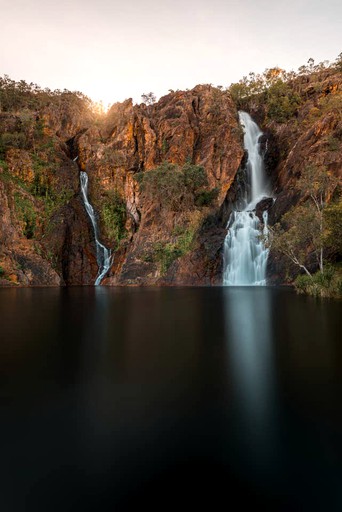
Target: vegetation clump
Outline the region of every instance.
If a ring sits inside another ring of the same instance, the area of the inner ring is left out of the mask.
[[[209,188],[207,174],[202,166],[194,165],[189,162],[181,166],[164,161],[160,166],[152,170],[137,174],[135,178],[139,184],[144,200],[157,206],[166,222],[177,217],[177,224],[170,228],[170,234],[167,239],[162,239],[152,244],[144,256],[145,261],[156,263],[159,267],[161,274],[165,274],[173,262],[193,249],[199,227],[205,215],[205,209],[213,204],[218,194],[218,188]]]
[[[144,260],[148,262],[156,263],[159,267],[161,274],[165,274],[174,261],[187,253],[193,249],[197,232],[202,218],[200,212],[197,213],[187,222],[178,224],[173,230],[171,234],[171,239],[167,240],[163,240],[156,242],[151,246],[150,250],[145,253]]]
[[[137,174],[136,179],[146,200],[160,204],[162,208],[176,212],[194,209],[197,207],[208,206],[212,204],[218,193],[217,189],[209,189],[207,177],[206,173],[203,167],[187,163],[182,166],[165,162],[153,170]]]
[[[28,197],[18,192],[14,193],[14,199],[16,211],[19,220],[22,226],[22,230],[24,235],[29,239],[34,238],[36,232],[37,224],[37,212],[31,199]]]
[[[109,190],[101,198],[99,202],[99,212],[105,235],[117,246],[122,239],[126,237],[126,232],[125,225],[127,216],[126,211],[126,206],[125,202],[117,190]]]
[[[260,109],[264,111],[266,122],[274,121],[281,124],[297,116],[299,108],[309,99],[312,92],[322,93],[313,111],[306,117],[305,122],[313,120],[332,107],[332,102],[337,109],[341,109],[341,94],[327,94],[322,90],[321,73],[325,70],[332,72],[339,72],[342,65],[342,54],[340,54],[334,63],[329,65],[328,60],[315,65],[314,59],[309,59],[307,65],[300,67],[297,72],[292,71],[288,72],[278,67],[267,69],[262,74],[250,73],[238,82],[230,85],[229,90],[234,101],[239,109],[243,110]],[[303,80],[307,80],[310,85],[303,89]]]
[[[299,276],[295,282],[296,288],[300,291],[306,291],[311,294],[326,296],[330,295],[335,296],[341,291],[339,277],[336,277],[330,264],[341,259],[342,251],[340,236],[342,223],[342,215],[341,192],[340,184],[337,178],[323,166],[308,165],[303,168],[300,178],[297,183],[297,188],[302,196],[302,201],[283,216],[280,222],[270,229],[270,243],[273,251],[284,255],[296,266],[305,273],[305,276]],[[314,272],[318,267],[319,273]],[[332,201],[327,203],[331,197]]]
[[[304,274],[298,275],[294,283],[296,290],[300,293],[308,294],[317,297],[329,297],[338,298],[342,297],[342,270],[339,265],[326,265],[324,271],[325,272],[317,272],[309,276]]]
[[[62,90],[51,90],[48,88],[43,89],[36,84],[32,83],[28,83],[24,80],[16,81],[12,80],[7,74],[0,78],[0,112],[37,111],[51,104],[59,105],[61,107],[71,106],[81,112],[92,108],[93,104],[89,98],[79,91],[71,92],[66,89]]]

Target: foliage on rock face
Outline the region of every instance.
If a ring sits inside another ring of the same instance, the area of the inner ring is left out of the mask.
[[[325,224],[326,225],[325,240],[329,251],[331,255],[337,258],[342,255],[342,198],[340,197],[337,201],[330,203],[326,208],[324,212]]]
[[[218,194],[216,189],[209,190],[207,176],[203,167],[186,163],[182,167],[168,162],[165,162],[154,170],[136,174],[136,179],[145,198],[149,201],[158,203],[164,208],[173,211],[182,211],[194,209],[197,206],[209,206]]]
[[[288,72],[279,68],[266,69],[263,74],[258,74],[251,72],[248,76],[244,76],[239,82],[231,84],[229,90],[238,108],[248,110],[256,106],[264,109],[266,122],[274,120],[279,123],[284,123],[291,118],[297,115],[298,109],[308,98],[311,92],[322,92],[323,94],[320,73],[325,70],[329,70],[332,72],[337,72],[341,70],[341,53],[334,63],[329,65],[328,61],[324,61],[316,65],[313,59],[309,59],[307,65],[300,67],[297,72],[292,71]],[[316,107],[318,112],[325,107],[324,102],[330,102],[332,98],[326,99],[324,94]],[[303,77],[307,77],[311,87],[307,87],[307,92],[303,94],[303,90],[302,83]],[[337,100],[341,108],[341,97]]]
[[[319,283],[324,287],[324,294],[328,294],[328,281],[325,265],[327,253],[330,258],[341,259],[341,242],[335,240],[336,236],[340,237],[342,222],[342,211],[340,195],[341,193],[339,181],[323,166],[308,165],[302,170],[300,178],[297,183],[297,187],[302,196],[302,202],[287,212],[282,218],[271,230],[271,246],[273,251],[285,255],[295,265],[305,272],[307,280],[300,278],[297,281],[302,290],[316,290]],[[329,204],[328,199],[336,196],[337,201],[333,201]],[[313,273],[318,267],[321,277]],[[336,295],[335,282],[332,294]],[[313,287],[309,286],[310,280]]]
[[[116,246],[126,235],[125,224],[127,215],[126,214],[126,207],[125,202],[118,192],[114,190],[110,191],[107,191],[105,195],[99,200],[99,212],[105,234]]]
[[[218,188],[209,189],[207,176],[204,167],[187,163],[181,166],[165,162],[156,169],[137,174],[135,177],[139,184],[143,200],[152,203],[160,208],[160,214],[165,216],[165,220],[172,217],[172,213],[177,213],[177,224],[170,229],[169,237],[154,242],[145,255],[145,261],[152,262],[158,265],[161,275],[165,274],[173,262],[193,249],[199,227],[205,215],[205,207],[211,206],[217,197],[218,193]]]
[[[15,167],[18,174],[14,174],[13,169],[9,169],[7,162],[0,160],[2,171],[0,175],[1,181],[10,182],[15,186],[15,203],[21,220],[26,219],[24,223],[26,226],[23,231],[24,235],[30,238],[35,238],[37,223],[33,219],[32,210],[39,211],[39,215],[34,215],[39,218],[39,224],[47,223],[54,212],[69,201],[73,195],[72,191],[63,186],[59,187],[54,186],[52,182],[56,169],[53,161],[49,162],[42,158],[42,154],[34,154],[23,162],[29,167],[24,171],[27,172],[27,177],[20,175],[20,161],[15,161]],[[19,153],[18,157],[23,156]]]
[[[266,96],[267,114],[268,118],[272,120],[273,119],[281,123],[285,122],[295,114],[300,104],[300,98],[298,94],[292,91],[288,84],[282,80],[278,80],[268,88]]]
[[[197,214],[193,215],[189,221],[181,222],[172,231],[170,239],[166,240],[161,240],[154,243],[150,249],[145,255],[144,261],[156,263],[159,267],[161,274],[165,274],[174,261],[189,252],[193,248],[197,232],[201,222],[201,215],[198,211]]]
[[[44,134],[44,125],[42,120],[33,112],[26,108],[12,116],[7,117],[7,127],[6,124],[6,114],[2,115],[0,130],[0,156],[4,157],[7,151],[13,149],[23,149],[35,152],[40,145],[43,144]]]
[[[18,192],[16,192],[14,196],[16,212],[19,220],[22,226],[22,230],[26,238],[30,239],[34,238],[37,226],[37,211],[32,200],[28,197]]]
[[[13,185],[16,216],[22,228],[22,233],[27,239],[39,238],[48,226],[53,213],[71,199],[73,192],[66,186],[60,184],[58,177],[58,171],[61,164],[61,151],[60,142],[56,136],[46,134],[41,110],[50,105],[59,106],[58,112],[65,113],[70,106],[73,112],[85,112],[90,106],[90,100],[80,93],[72,93],[68,91],[51,91],[47,89],[43,90],[34,84],[28,84],[24,81],[16,82],[5,76],[0,78],[0,160],[1,170],[0,179],[5,182],[9,182]]]
[[[237,105],[239,109],[247,109],[251,102],[263,104],[266,108],[268,119],[273,119],[279,122],[284,122],[295,114],[300,102],[300,97],[290,86],[288,82],[293,77],[292,74],[288,74],[280,68],[266,69],[263,74],[250,73],[249,77],[245,77],[237,83],[231,85],[229,89],[233,99]]]

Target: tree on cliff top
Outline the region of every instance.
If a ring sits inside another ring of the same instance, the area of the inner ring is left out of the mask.
[[[154,93],[152,92],[148,92],[150,93],[143,93],[141,96],[142,99],[145,104],[149,106],[155,103],[156,101],[156,97]]]
[[[48,88],[43,89],[35,83],[28,83],[24,80],[16,81],[12,80],[8,75],[0,76],[0,111],[9,112],[17,112],[23,109],[36,111],[49,105],[54,104],[64,108],[68,106],[78,110],[81,112],[90,109],[94,109],[94,105],[88,97],[79,91],[70,91],[66,89],[62,90],[51,90]]]
[[[301,66],[297,72],[293,71],[287,72],[277,67],[265,70],[262,74],[257,74],[252,72],[242,78],[239,82],[231,84],[228,89],[234,101],[239,109],[250,111],[250,109],[258,107],[264,111],[265,117],[268,121],[272,120],[278,123],[284,123],[296,116],[298,109],[307,99],[306,94],[303,94],[303,77],[308,77],[308,83],[312,83],[314,87],[319,89],[321,78],[318,74],[324,70],[330,69],[332,73],[342,70],[342,54],[340,54],[334,63],[330,64],[326,61],[315,64],[314,59],[310,58],[306,65]]]
[[[303,169],[296,188],[302,193],[303,203],[293,208],[283,216],[280,222],[271,229],[271,245],[273,251],[286,255],[293,263],[301,268],[308,276],[313,277],[309,268],[316,264],[323,275],[324,269],[324,250],[328,248],[332,241],[331,233],[336,231],[331,223],[341,222],[341,209],[334,209],[332,215],[327,203],[333,196],[339,185],[339,180],[323,166],[308,165]],[[330,211],[330,215],[326,214]]]

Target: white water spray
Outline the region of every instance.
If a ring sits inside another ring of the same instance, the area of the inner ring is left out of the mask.
[[[96,247],[96,253],[97,261],[99,269],[97,277],[95,281],[95,286],[99,285],[111,266],[112,260],[111,252],[99,241],[98,234],[98,229],[95,215],[94,210],[88,199],[88,176],[86,172],[82,171],[80,173],[80,179],[81,191],[84,204],[86,210],[91,221],[93,227]]]
[[[223,284],[233,286],[249,286],[266,285],[266,268],[269,251],[262,240],[261,235],[267,236],[268,232],[267,223],[268,218],[267,211],[263,212],[263,228],[261,232],[261,223],[255,212],[256,205],[264,198],[269,197],[270,193],[265,174],[263,160],[259,150],[259,139],[262,133],[257,125],[246,112],[239,112],[240,123],[244,129],[244,147],[248,151],[247,172],[247,184],[244,197],[240,198],[241,208],[232,212],[227,225],[228,231],[224,244],[224,267]]]

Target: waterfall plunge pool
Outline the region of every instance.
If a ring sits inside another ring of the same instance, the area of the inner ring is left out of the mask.
[[[244,506],[262,506],[264,510],[341,510],[342,410],[341,402],[342,368],[340,329],[340,303],[336,301],[317,301],[286,289],[262,287],[168,288],[126,288],[85,287],[61,289],[0,289],[1,351],[1,502],[3,511],[131,510],[137,506],[159,511],[181,505],[194,509],[201,505],[217,511],[224,500]]]

